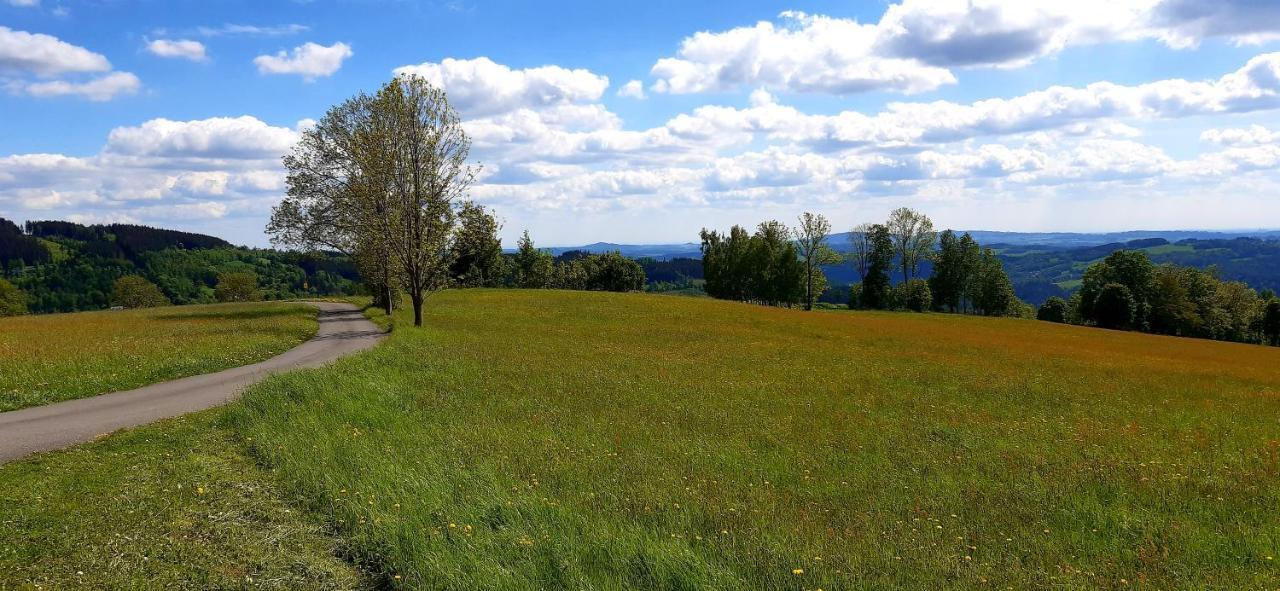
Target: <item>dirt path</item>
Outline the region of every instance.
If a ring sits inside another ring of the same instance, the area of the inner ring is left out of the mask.
[[[313,338],[282,354],[262,362],[218,372],[159,383],[135,389],[8,412],[0,413],[0,463],[38,452],[61,448],[88,441],[114,431],[221,405],[235,397],[247,386],[274,372],[322,365],[341,356],[372,347],[384,337],[384,333],[362,315],[357,307],[350,304],[312,302],[319,310],[319,329]]]

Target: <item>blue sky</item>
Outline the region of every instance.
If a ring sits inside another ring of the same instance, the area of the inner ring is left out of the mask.
[[[898,2],[425,2],[393,1],[175,2],[0,0],[0,218],[131,222],[203,231],[262,246],[264,222],[285,188],[279,159],[309,122],[357,91],[375,89],[398,71],[422,75],[450,92],[474,140],[473,158],[485,168],[472,196],[499,213],[507,242],[527,227],[540,244],[691,241],[699,228],[792,219],[804,210],[825,213],[840,230],[906,204],[930,214],[939,226],[1000,230],[1110,230],[1144,228],[1250,228],[1280,225],[1280,5],[1253,1],[1119,0],[905,0]]]

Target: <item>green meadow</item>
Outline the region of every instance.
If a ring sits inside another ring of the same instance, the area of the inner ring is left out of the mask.
[[[697,298],[535,290],[451,290],[429,297],[423,329],[413,329],[408,311],[374,319],[397,327],[384,345],[322,368],[273,376],[227,408],[134,430],[89,445],[0,466],[0,588],[219,588],[628,589],[1275,589],[1280,578],[1280,422],[1280,349],[1127,333],[1004,318],[846,311],[801,312]]]
[[[826,589],[860,588],[1251,589],[1274,587],[1280,574],[1274,558],[1280,551],[1280,349],[1106,331],[1023,320],[892,313],[802,312],[699,299],[575,292],[467,290],[443,292],[430,298],[424,330],[411,329],[404,311],[393,319],[399,328],[384,346],[324,369],[278,376],[256,387],[228,412],[228,423],[293,496],[347,541],[353,560],[374,577],[405,588],[729,588]]]
[[[312,336],[317,328],[315,308],[298,303],[254,303],[169,307],[0,318],[0,412],[143,386],[148,384],[255,363],[279,354]]]

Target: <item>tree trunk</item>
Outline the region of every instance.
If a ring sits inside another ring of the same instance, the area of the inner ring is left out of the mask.
[[[811,265],[808,265],[807,274],[806,297],[806,303],[805,310],[808,311],[812,310],[813,295],[812,291],[813,283],[813,270]]]
[[[416,291],[411,294],[414,316],[414,327],[422,327],[422,313],[423,297],[420,291]]]

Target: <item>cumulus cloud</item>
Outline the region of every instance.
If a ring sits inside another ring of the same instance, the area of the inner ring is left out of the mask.
[[[631,98],[643,101],[646,97],[643,84],[640,80],[631,80],[620,87],[617,93],[618,97]]]
[[[133,94],[140,88],[141,82],[134,74],[125,72],[114,72],[106,75],[80,82],[61,80],[29,82],[11,82],[7,85],[10,91],[16,94],[23,94],[36,97],[75,96],[98,102],[107,101],[123,94]]]
[[[700,32],[682,41],[676,57],[659,59],[650,72],[658,80],[652,87],[657,92],[684,93],[727,90],[743,85],[763,86],[804,92],[811,91],[844,94],[879,89],[918,93],[956,82],[954,75],[945,69],[927,65],[917,60],[876,55],[873,51],[876,40],[876,27],[851,20],[786,12],[781,26],[764,20],[751,27],[741,27],[721,33]]]
[[[21,73],[29,73],[44,77],[69,73],[100,72],[110,71],[111,66],[106,57],[81,47],[67,43],[49,35],[14,30],[0,25],[0,72]]]
[[[1228,37],[1238,45],[1250,45],[1277,39],[1280,34],[1280,3],[1252,0],[1217,0],[1213,2],[1203,2],[1196,0],[1163,0],[1152,11],[1152,24],[1161,28],[1161,38],[1171,46],[1182,47],[1193,46],[1202,39],[1214,37]]]
[[[339,70],[345,60],[353,55],[351,47],[345,43],[339,42],[329,46],[323,46],[309,41],[289,52],[281,51],[273,55],[260,55],[253,60],[261,74],[277,74],[300,75],[307,81],[313,81],[317,78],[330,76]]]
[[[453,105],[466,116],[479,117],[513,111],[521,108],[538,109],[600,99],[609,85],[608,78],[583,69],[568,69],[558,66],[544,66],[525,69],[515,69],[496,63],[485,56],[473,59],[445,59],[438,63],[429,62],[397,68],[394,72],[398,75],[417,75],[446,90]]]
[[[205,46],[201,42],[190,40],[179,40],[157,39],[147,43],[146,48],[151,54],[161,57],[186,59],[192,61],[203,61],[207,59]]]
[[[791,11],[781,13],[776,23],[768,21],[718,32],[699,32],[683,40],[675,56],[657,60],[651,71],[657,92],[685,93],[726,90],[742,86],[764,86],[796,92],[846,94],[877,89],[910,93],[930,90],[956,82],[953,67],[1019,67],[1072,46],[1154,39],[1174,48],[1192,47],[1206,38],[1225,38],[1237,44],[1253,44],[1280,38],[1280,3],[1245,0],[1202,2],[1191,0],[1079,0],[1071,3],[1054,0],[904,0],[889,6],[876,24]]]
[[[1271,144],[1280,140],[1280,134],[1260,125],[1255,124],[1247,128],[1241,128],[1209,129],[1202,132],[1200,136],[1201,140],[1212,143],[1230,146]]]
[[[233,118],[222,117],[190,121],[177,121],[160,118],[148,121],[139,126],[116,128],[110,132],[104,151],[112,154],[168,158],[203,158],[240,160],[269,159],[281,157],[299,138],[295,130],[269,125],[251,116]]]
[[[83,158],[58,154],[25,154],[0,157],[0,209],[19,215],[95,220],[124,219],[147,223],[179,223],[215,220],[265,214],[284,192],[284,173],[279,159],[298,137],[294,129],[269,125],[250,116],[186,121],[156,119],[134,126],[112,130],[101,153]]]

